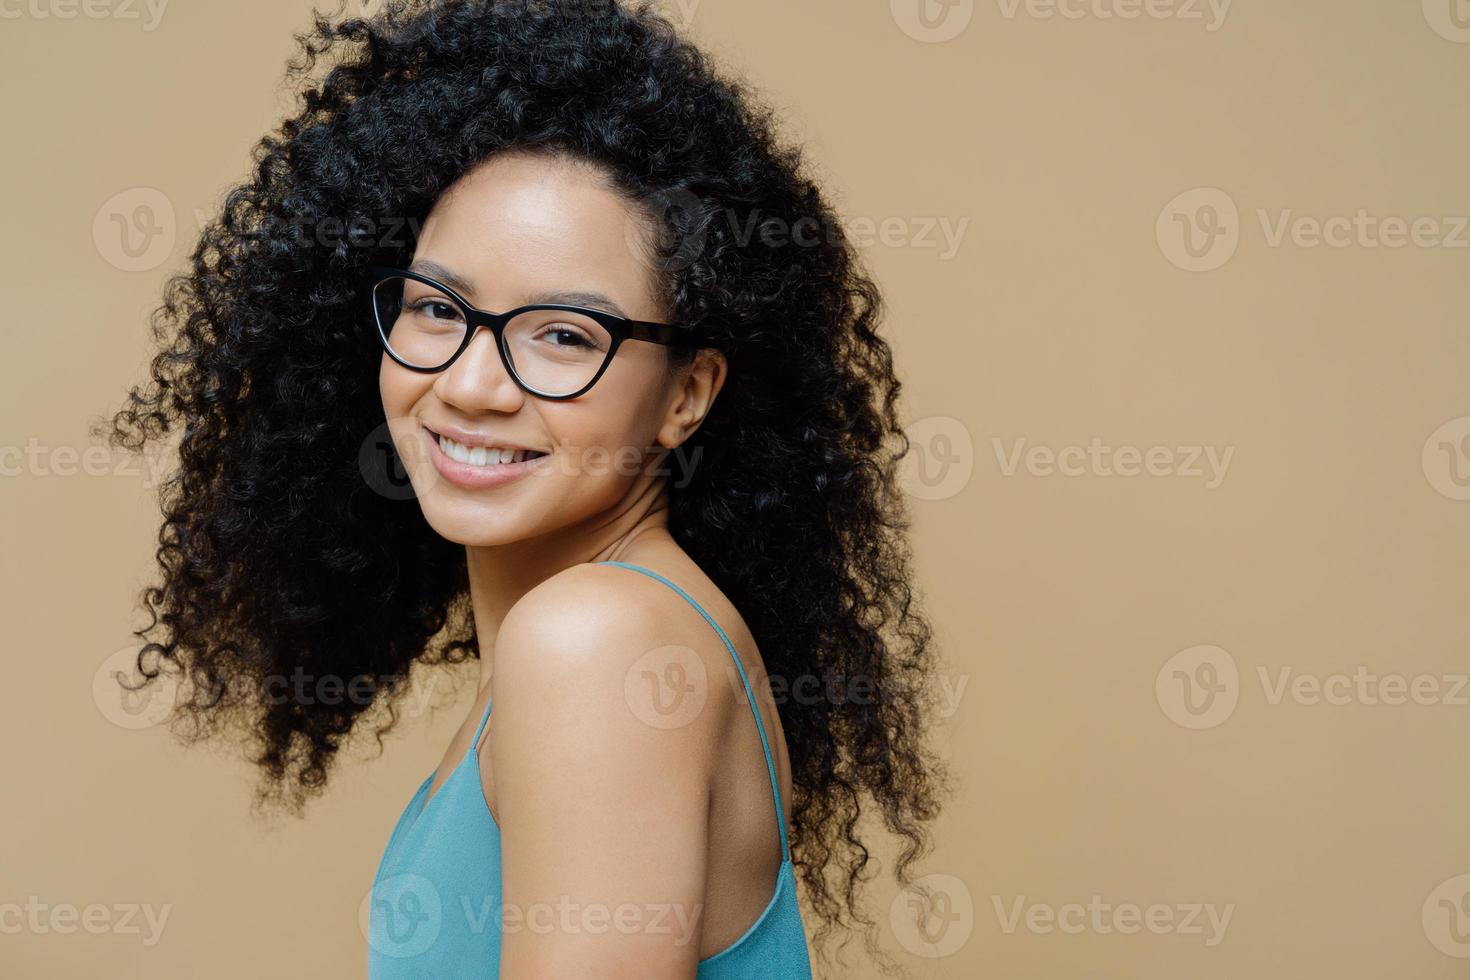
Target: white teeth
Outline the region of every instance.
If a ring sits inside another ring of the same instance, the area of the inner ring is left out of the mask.
[[[444,435],[437,435],[438,442],[445,455],[457,461],[479,466],[498,465],[503,463],[522,462],[528,455],[527,451],[519,450],[505,450],[483,447],[470,448],[458,443]]]

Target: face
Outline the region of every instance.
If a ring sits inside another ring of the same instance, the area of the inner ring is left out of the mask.
[[[507,372],[490,331],[482,328],[452,366],[438,373],[415,373],[383,354],[379,387],[391,434],[429,524],[446,539],[470,545],[501,545],[598,526],[597,516],[618,509],[621,501],[642,496],[666,452],[686,440],[706,413],[724,378],[724,361],[716,352],[701,352],[692,365],[672,370],[663,346],[634,339],[624,341],[593,389],[575,398],[553,402],[524,392]],[[669,323],[670,312],[656,304],[650,265],[640,243],[641,214],[587,165],[530,154],[496,155],[469,172],[443,193],[424,222],[410,268],[446,284],[477,308],[498,312],[546,301],[601,308],[633,319]],[[527,461],[495,464],[456,460],[437,434],[466,433],[470,442],[527,448],[545,454]],[[570,293],[601,293],[617,307],[585,297],[568,298]]]

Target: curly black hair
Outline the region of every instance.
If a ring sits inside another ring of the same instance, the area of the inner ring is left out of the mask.
[[[142,590],[149,616],[137,665],[146,683],[169,670],[184,680],[173,723],[185,742],[230,731],[258,747],[258,796],[298,812],[319,791],[355,728],[382,741],[411,668],[464,662],[479,655],[469,604],[465,549],[435,534],[412,499],[375,490],[361,450],[385,425],[376,381],[381,351],[364,331],[364,279],[373,264],[405,264],[417,226],[442,192],[471,167],[502,151],[542,152],[593,164],[654,221],[657,286],[675,315],[728,357],[728,382],[671,477],[669,532],[739,609],[756,639],[769,675],[791,692],[817,678],[821,697],[779,696],[793,773],[792,851],[820,946],[833,929],[863,929],[873,959],[892,968],[859,895],[874,863],[858,824],[872,810],[902,843],[893,872],[902,885],[933,844],[929,828],[949,787],[946,769],[926,745],[936,653],[909,568],[908,521],[896,471],[910,445],[894,411],[900,387],[889,346],[876,331],[883,299],[800,156],[775,136],[774,111],[741,82],[728,79],[646,1],[396,0],[372,16],[314,15],[286,78],[299,82],[300,110],[254,146],[252,176],[229,191],[151,319],[158,354],[118,411],[96,428],[114,447],[137,451],[181,425],[177,469],[160,489],[159,583]],[[353,696],[279,697],[282,678],[340,678]]]

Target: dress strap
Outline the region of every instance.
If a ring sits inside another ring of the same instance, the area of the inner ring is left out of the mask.
[[[487,697],[487,705],[473,737],[470,747],[471,751],[475,751],[479,744],[485,728],[490,716],[493,700]]]
[[[714,618],[687,592],[664,576],[645,567],[622,561],[608,560],[595,563],[615,565],[636,570],[664,583],[689,602],[714,629],[731,655],[741,679],[747,702],[751,709],[762,746],[773,795],[783,861],[789,860],[789,851],[778,779],[770,745],[745,667],[730,639]]]

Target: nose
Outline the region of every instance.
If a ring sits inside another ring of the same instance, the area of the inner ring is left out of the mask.
[[[452,404],[468,413],[489,411],[514,412],[520,407],[526,397],[509,373],[493,334],[489,328],[479,327],[469,345],[450,366],[439,374],[434,383],[435,394],[441,400]]]

